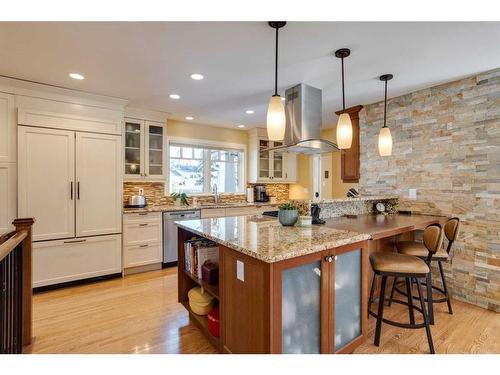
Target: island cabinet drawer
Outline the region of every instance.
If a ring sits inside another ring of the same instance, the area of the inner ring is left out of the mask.
[[[258,211],[255,207],[236,207],[232,208],[226,208],[225,210],[226,216],[236,216],[251,215],[255,215],[259,212]]]
[[[162,213],[160,212],[143,212],[139,213],[127,213],[123,214],[123,223],[126,224],[136,223],[153,222],[157,222],[161,223],[162,219]]]
[[[124,246],[136,245],[140,244],[161,242],[162,236],[162,227],[161,222],[153,221],[146,221],[142,222],[135,222],[128,224],[124,224],[123,232],[123,236]]]
[[[141,266],[158,263],[162,261],[162,248],[161,243],[151,243],[138,245],[128,246],[124,246],[123,261],[123,267],[125,268]]]
[[[226,216],[226,209],[224,208],[210,208],[208,209],[202,209],[201,212],[201,218],[211,218],[222,217]]]

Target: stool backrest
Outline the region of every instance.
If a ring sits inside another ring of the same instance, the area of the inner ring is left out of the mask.
[[[423,236],[423,242],[429,253],[427,261],[430,261],[433,255],[441,248],[444,238],[444,234],[442,228],[440,224],[431,224],[424,229]]]
[[[457,216],[453,218],[449,219],[446,223],[444,227],[444,232],[446,237],[448,241],[448,245],[446,250],[448,254],[449,253],[451,249],[453,243],[457,238],[459,233],[460,225],[460,220]]]

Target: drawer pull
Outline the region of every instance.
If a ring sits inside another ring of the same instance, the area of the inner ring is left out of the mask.
[[[138,247],[145,248],[143,247],[147,247],[150,245],[147,244],[143,244],[145,245],[141,245]]]
[[[146,223],[143,223],[139,224],[139,226],[148,226],[148,224]]]
[[[69,244],[74,243],[79,243],[86,242],[86,239],[82,239],[80,240],[69,241],[65,241],[63,242]]]
[[[144,216],[142,215],[146,215],[149,213],[145,212],[147,213],[138,213],[138,215]]]

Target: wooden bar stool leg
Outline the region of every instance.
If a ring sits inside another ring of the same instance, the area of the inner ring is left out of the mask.
[[[383,311],[385,302],[384,298],[385,296],[385,290],[386,286],[387,276],[383,275],[382,278],[381,287],[378,306],[378,310],[376,326],[374,345],[379,346],[380,342],[381,331],[383,315]]]
[[[447,301],[448,309],[449,310],[449,314],[453,314],[450,297],[447,287],[443,270],[442,263],[441,261],[438,261],[438,264],[441,276],[443,287]]]
[[[422,293],[421,286],[420,282],[418,278],[415,278],[417,284],[417,288],[419,297],[426,331],[428,342],[431,354],[435,354],[435,352],[433,344],[432,336],[429,323],[424,300]]]
[[[411,324],[415,324],[415,319],[413,305],[413,298],[411,285],[412,284],[411,279],[411,278],[406,278],[405,283],[406,281],[406,287],[408,304],[409,318]]]
[[[433,300],[432,281],[432,277],[431,275],[432,271],[430,271],[427,276],[426,285],[427,283],[427,291],[428,311],[429,321],[431,325],[434,325],[434,319]],[[430,269],[430,264],[429,267]]]
[[[390,297],[388,303],[389,308],[392,304],[393,297],[394,295],[395,287],[397,283],[398,279],[398,277],[395,277],[393,282]]]

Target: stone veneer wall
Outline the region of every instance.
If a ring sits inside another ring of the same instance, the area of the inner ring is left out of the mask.
[[[424,213],[458,216],[462,221],[461,233],[453,251],[452,262],[445,265],[445,271],[455,298],[500,312],[500,69],[390,99],[388,103],[388,122],[393,138],[393,151],[391,157],[379,157],[377,147],[378,135],[383,119],[383,102],[367,105],[360,115],[361,137],[361,168],[360,191],[372,194],[395,194],[407,199],[409,188],[417,188],[417,200],[401,199],[399,209],[409,208]]]
[[[149,206],[172,205],[174,200],[169,196],[165,196],[164,187],[164,183],[160,182],[124,182],[124,188],[123,195],[124,205],[128,204],[129,196],[138,194],[140,188],[143,188]],[[222,194],[220,197],[220,202],[231,202],[238,203],[246,201],[246,194]],[[214,198],[213,195],[196,195],[197,199],[199,203],[207,203],[214,202]],[[191,203],[193,198],[188,198]]]

